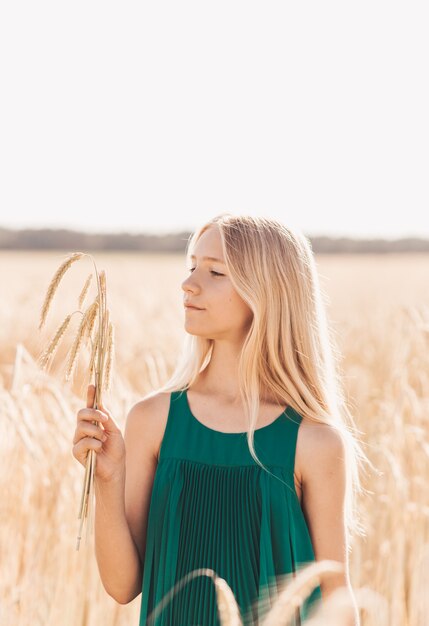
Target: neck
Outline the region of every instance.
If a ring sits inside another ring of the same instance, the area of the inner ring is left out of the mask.
[[[230,404],[240,404],[238,380],[238,362],[242,344],[238,342],[234,343],[230,341],[219,340],[215,340],[213,347],[210,361],[207,367],[200,374],[197,380],[196,387],[202,391],[215,395],[224,401]]]
[[[220,402],[233,406],[240,407],[242,403],[239,391],[238,372],[239,357],[241,352],[242,344],[216,340],[214,344],[210,361],[206,368],[201,372],[193,386],[193,390],[219,397]],[[276,404],[275,400],[270,398],[266,395],[260,394],[260,401]]]

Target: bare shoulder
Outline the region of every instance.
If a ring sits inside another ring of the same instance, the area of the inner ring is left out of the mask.
[[[164,433],[168,417],[171,396],[171,392],[158,392],[149,395],[134,404],[128,412],[126,425],[132,432],[137,433],[143,437],[149,445],[155,459],[158,460],[159,450]]]
[[[341,435],[334,425],[323,423],[317,423],[303,416],[298,432],[296,447],[295,466],[295,472],[300,483],[304,482],[310,478],[313,473],[318,472],[323,468],[327,473],[334,468],[344,457],[344,443]]]

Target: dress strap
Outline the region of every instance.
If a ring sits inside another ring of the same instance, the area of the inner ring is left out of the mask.
[[[180,397],[181,391],[172,391],[170,394],[170,399],[168,415],[159,453],[159,461],[165,456],[169,457],[172,456],[175,446],[173,446],[173,440],[182,434],[181,433],[183,426],[183,420],[180,420],[181,406]]]

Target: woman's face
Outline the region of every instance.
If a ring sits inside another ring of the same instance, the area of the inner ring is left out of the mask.
[[[252,311],[237,293],[229,279],[223,257],[220,232],[216,224],[208,229],[202,234],[191,252],[190,275],[181,284],[184,291],[184,301],[202,309],[198,310],[185,308],[185,330],[191,334],[210,339],[226,339],[242,341],[248,331],[253,315]],[[203,259],[204,257],[213,257],[220,260]]]

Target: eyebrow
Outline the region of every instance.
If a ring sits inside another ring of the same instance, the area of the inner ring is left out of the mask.
[[[225,264],[224,261],[215,257],[207,256],[202,257],[203,260],[207,260],[217,262],[221,262],[219,263]],[[196,256],[194,255],[190,255],[191,260],[192,259],[196,259]]]

